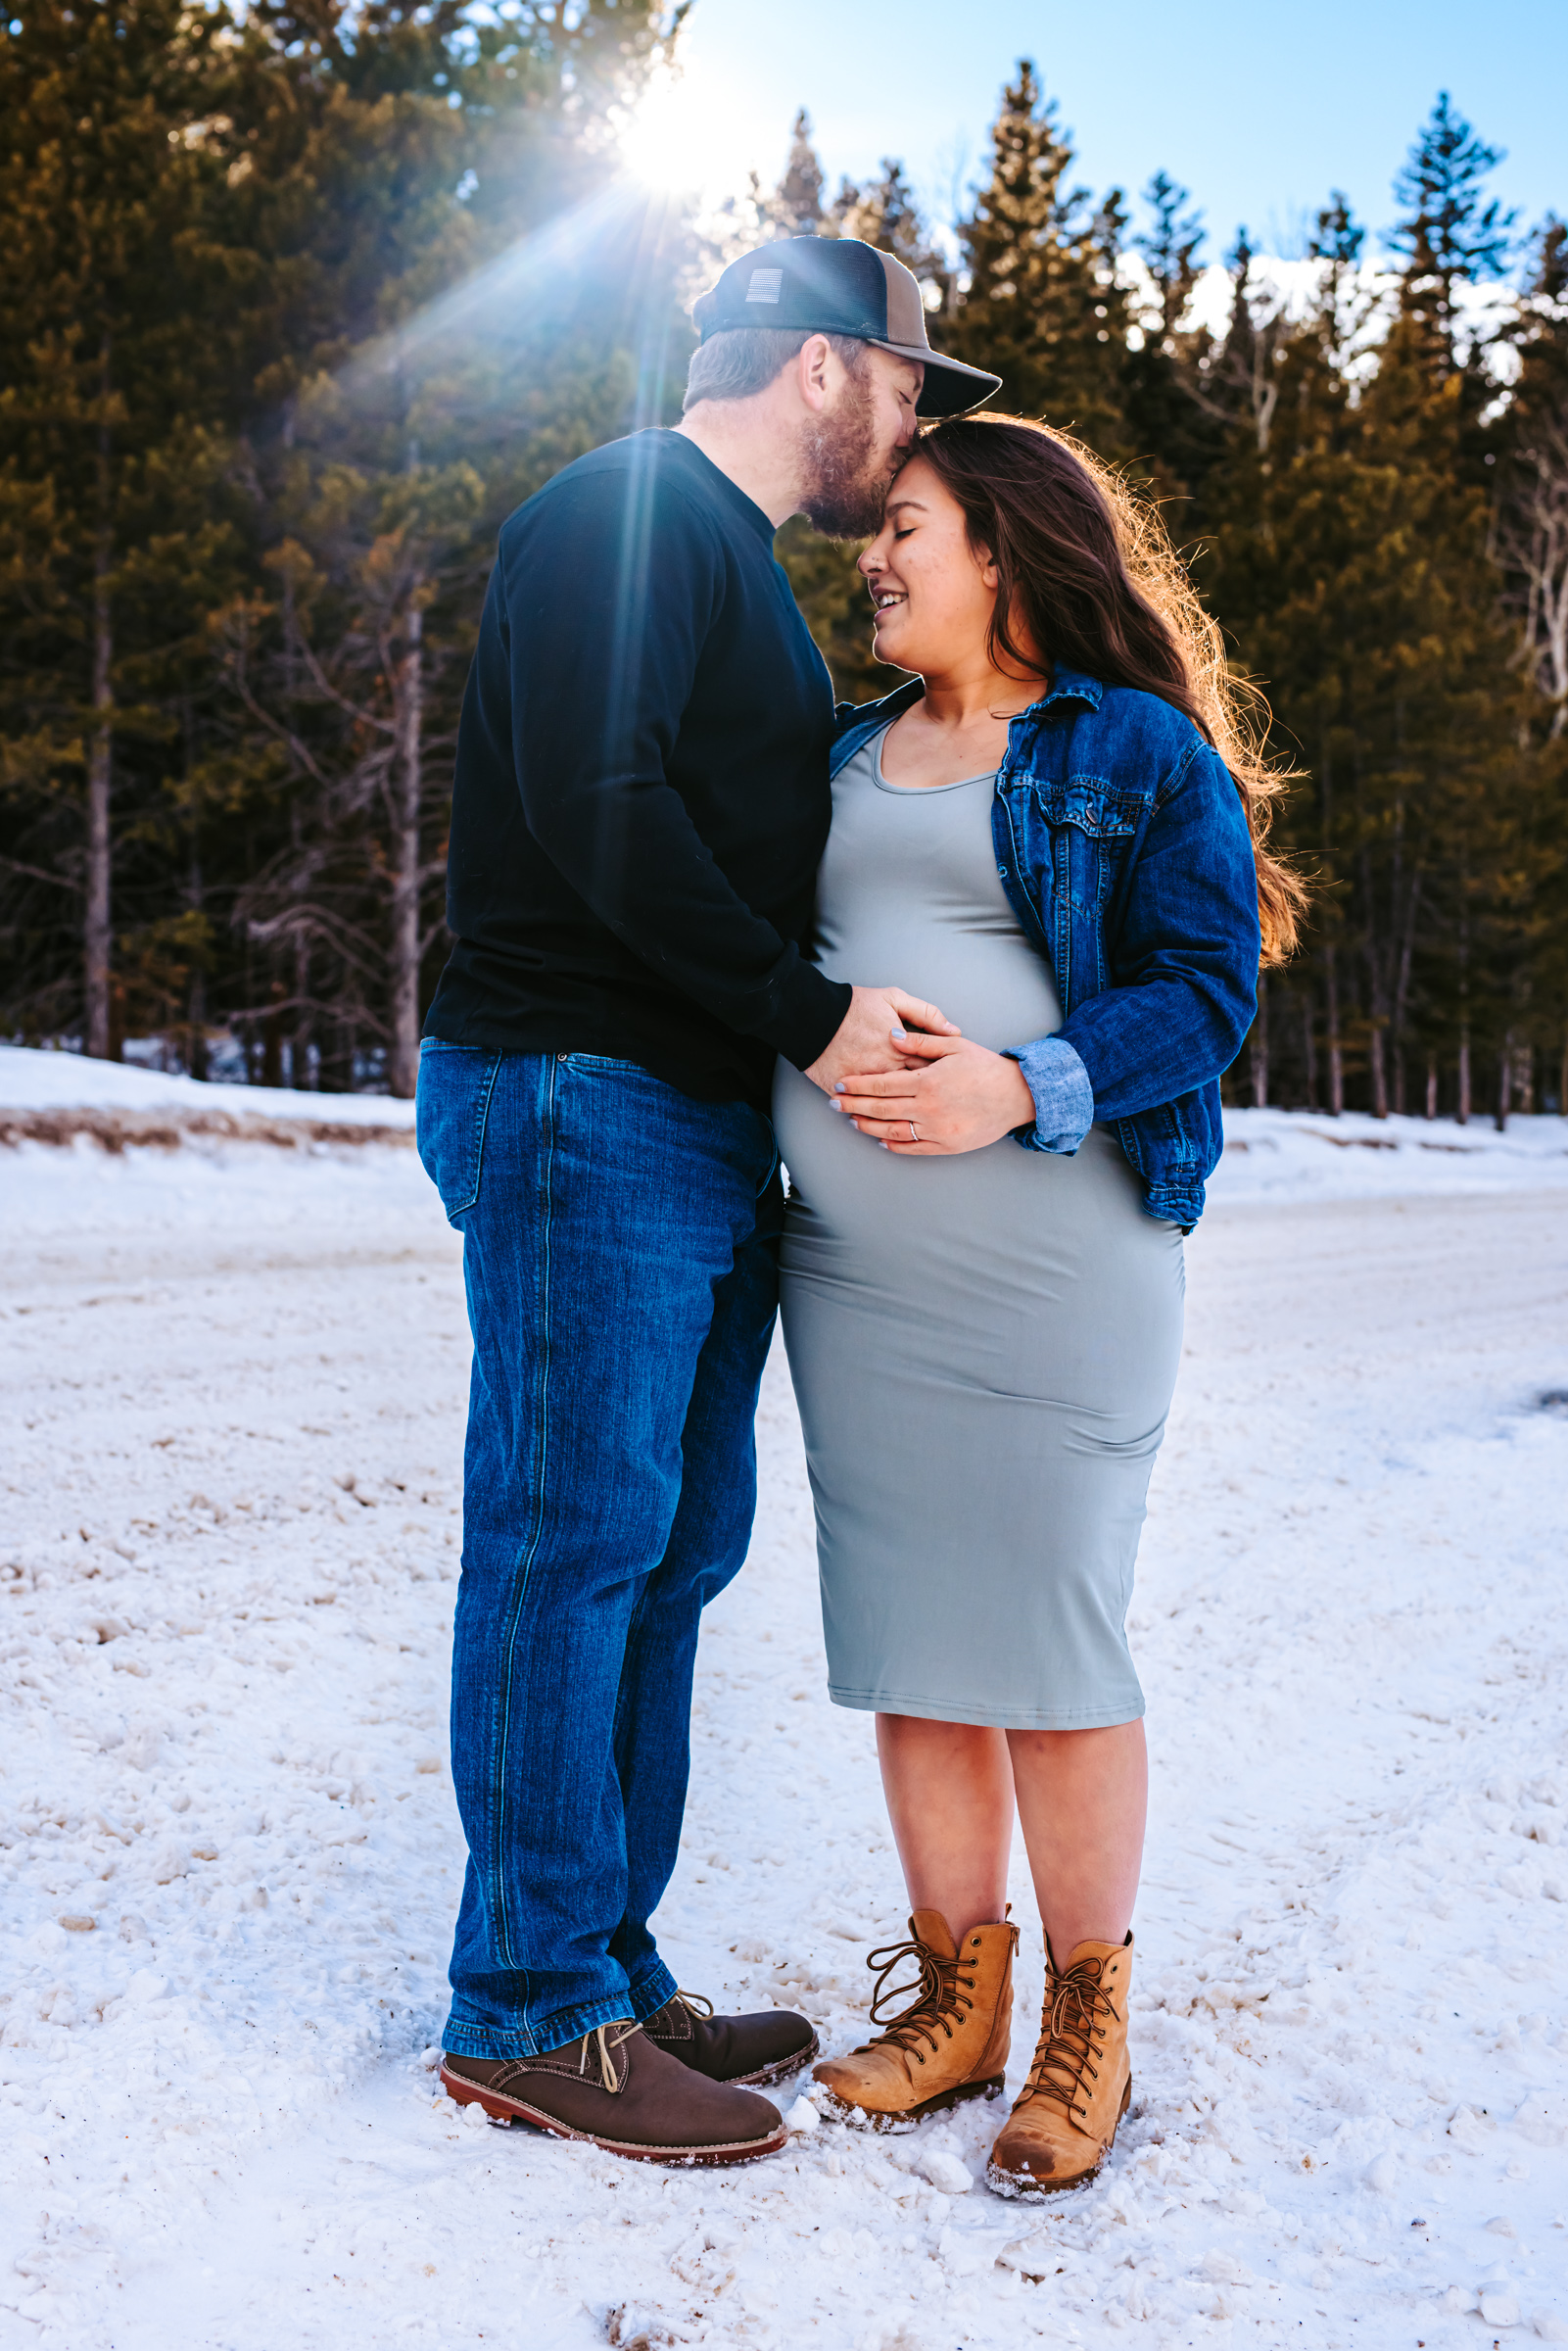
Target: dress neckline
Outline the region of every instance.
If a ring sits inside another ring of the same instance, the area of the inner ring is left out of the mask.
[[[945,792],[966,789],[975,784],[993,782],[999,770],[993,769],[941,786],[900,787],[885,779],[881,758],[882,745],[893,722],[891,722],[864,747],[870,753],[872,779],[876,788],[891,795],[915,799],[936,796]]]

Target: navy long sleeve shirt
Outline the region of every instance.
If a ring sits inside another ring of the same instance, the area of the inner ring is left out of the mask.
[[[850,989],[826,978],[801,956],[831,815],[828,758],[834,723],[831,681],[774,554],[769,518],[686,438],[650,430],[594,452],[565,468],[503,525],[460,722],[450,841],[448,918],[456,942],[432,1003],[425,1032],[450,1042],[527,1051],[584,1051],[636,1060],[691,1096],[766,1103],[775,1052],[803,1068],[821,1053],[847,1011]]]

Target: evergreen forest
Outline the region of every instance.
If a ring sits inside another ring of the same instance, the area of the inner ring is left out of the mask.
[[[1467,1117],[1568,1106],[1568,226],[1515,220],[1490,191],[1498,155],[1442,93],[1392,176],[1391,221],[1374,235],[1331,189],[1289,270],[1261,266],[1243,227],[1221,254],[1157,156],[1138,194],[1079,187],[1061,98],[1022,61],[1005,85],[975,187],[956,222],[928,222],[895,158],[870,185],[829,188],[801,114],[779,187],[749,185],[706,218],[627,174],[618,140],[650,77],[679,53],[682,16],[653,0],[18,0],[0,48],[0,1035],[267,1083],[412,1092],[421,1016],[445,956],[444,847],[455,723],[499,523],[558,468],[604,440],[680,414],[691,297],[735,252],[778,234],[858,235],[898,255],[924,282],[936,344],[1004,377],[996,406],[1077,433],[1161,507],[1245,675],[1268,696],[1274,758],[1294,776],[1274,828],[1313,890],[1302,951],[1265,980],[1256,1030],[1226,1084],[1234,1102]],[[844,696],[883,693],[852,553],[790,524],[779,549]],[[1229,272],[1225,315],[1194,299],[1212,262]]]

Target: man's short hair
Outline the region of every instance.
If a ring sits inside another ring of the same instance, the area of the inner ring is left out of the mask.
[[[730,401],[748,398],[766,389],[802,349],[815,330],[748,327],[728,329],[712,334],[692,355],[683,406],[683,413],[703,400]],[[851,376],[858,378],[864,369],[867,345],[858,338],[829,333],[827,341]]]

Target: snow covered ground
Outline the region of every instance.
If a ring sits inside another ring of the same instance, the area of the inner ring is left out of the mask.
[[[1135,2105],[1106,2177],[1057,2209],[1000,2204],[977,2181],[995,2109],[877,2143],[823,2123],[747,2172],[688,2177],[457,2119],[428,2073],[461,1852],[444,1749],[466,1351],[457,1253],[410,1150],[375,1144],[296,1152],[206,1135],[180,1148],[1,1150],[0,1843],[0,2351],[225,2351],[671,2344],[911,2351],[1128,2338],[1166,2345],[1473,2346],[1568,2338],[1568,1659],[1561,1586],[1568,1440],[1568,1128],[1556,1120],[1459,1129],[1243,1114],[1189,1258],[1189,1360],[1155,1489],[1133,1617],[1157,1772],[1134,1992]],[[689,1834],[660,1929],[683,1982],[730,2003],[800,2005],[837,2047],[859,2036],[866,1946],[903,1932],[868,1721],[825,1703],[806,1486],[785,1373],[776,1362],[764,1399],[764,1496],[752,1559],[704,1633]],[[1013,2077],[1031,2048],[1041,1946],[1022,1863],[1013,1895],[1025,1927]],[[37,1103],[41,1059],[1,1053],[0,1102]],[[179,1082],[91,1070],[77,1084]]]

